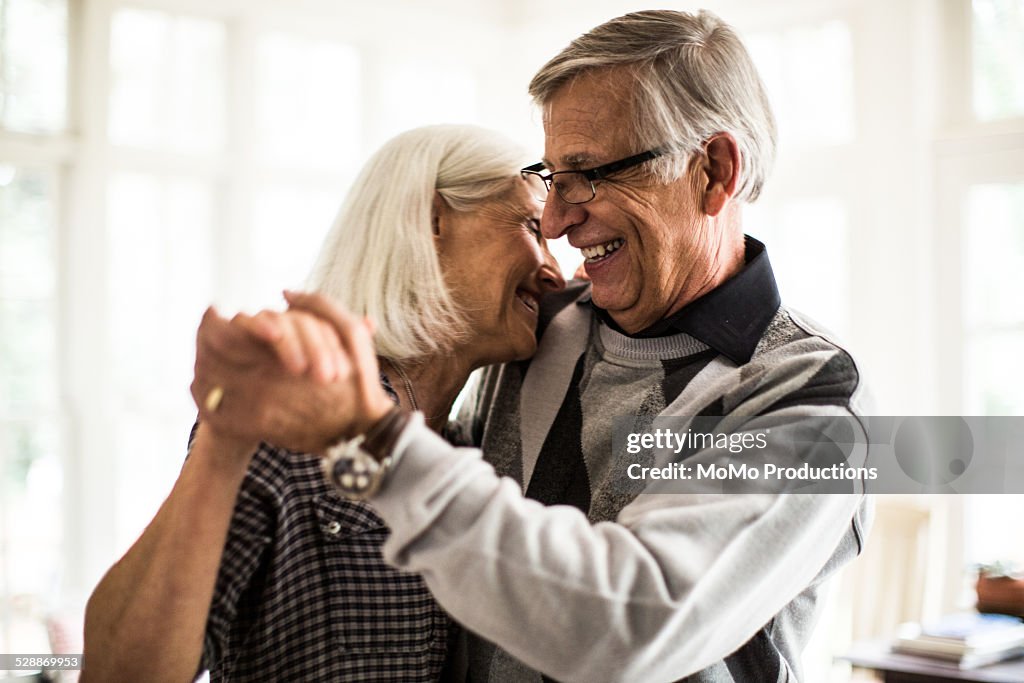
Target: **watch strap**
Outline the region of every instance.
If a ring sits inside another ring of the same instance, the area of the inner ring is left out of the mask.
[[[369,429],[364,436],[362,448],[379,462],[390,456],[393,449],[399,437],[411,418],[412,414],[403,410],[397,405],[392,408]]]

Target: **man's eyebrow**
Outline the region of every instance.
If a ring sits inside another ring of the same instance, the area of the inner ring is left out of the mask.
[[[565,156],[561,158],[561,166],[568,170],[576,170],[589,168],[595,166],[595,161],[593,156],[587,153],[578,153]],[[547,170],[555,167],[550,160],[545,157],[541,160]]]

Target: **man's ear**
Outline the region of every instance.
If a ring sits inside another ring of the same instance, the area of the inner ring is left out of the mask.
[[[740,166],[740,153],[735,139],[728,132],[714,134],[705,144],[706,155],[704,172],[707,178],[707,185],[704,191],[702,210],[707,216],[717,216],[735,192],[739,176]]]
[[[449,207],[439,192],[434,191],[431,209],[431,223],[432,231],[435,236],[439,236],[441,231],[441,225]]]

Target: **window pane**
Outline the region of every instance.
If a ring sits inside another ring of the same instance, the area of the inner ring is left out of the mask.
[[[48,652],[48,643],[42,619],[58,608],[62,541],[62,470],[60,456],[61,434],[56,420],[49,416],[44,420],[0,420],[0,652]]]
[[[1024,115],[1024,0],[974,0],[972,4],[973,25],[972,54],[973,105],[976,116],[983,120],[987,120],[1011,116]]]
[[[315,40],[306,40],[282,34],[271,34],[260,39],[257,48],[257,142],[266,161],[333,169],[350,168],[359,150],[359,114],[361,102],[360,60],[357,50],[344,44]]]
[[[56,349],[55,319],[52,301],[35,302],[2,300],[0,304],[0,407],[15,415],[23,415],[51,409],[55,402],[56,384]]]
[[[226,32],[222,22],[172,15],[157,11],[122,9],[115,12],[112,22],[110,52],[112,76],[109,128],[111,140],[117,144],[166,149],[189,153],[216,152],[224,144]]]
[[[1020,354],[1024,346],[1024,332],[1006,332],[970,336],[967,341],[964,371],[965,401],[964,413],[970,415],[1024,415],[1024,388],[1019,380],[1024,376],[1024,355]]]
[[[977,185],[970,188],[967,196],[964,237],[963,267],[964,273],[964,306],[965,322],[969,329],[1024,325],[1024,310],[1020,299],[1024,286],[1024,184],[1006,184]]]
[[[213,297],[213,273],[211,239],[213,204],[212,189],[200,183],[181,179],[165,179],[139,174],[119,174],[112,179],[109,196],[109,269],[111,300],[111,337],[117,389],[129,410],[168,411],[187,417],[192,411],[188,388],[192,375],[195,330],[202,313]]]
[[[54,296],[56,279],[52,192],[47,175],[7,166],[0,168],[0,413],[24,415],[31,411],[52,410],[56,402],[56,325]]]
[[[380,126],[388,138],[398,133],[417,126],[442,123],[477,123],[476,80],[472,72],[463,66],[452,64],[440,64],[417,61],[403,63],[388,69],[381,85],[383,89],[383,114]]]
[[[998,561],[1011,561],[1024,565],[1024,535],[1013,533],[1007,533],[1007,521],[1015,519],[1020,519],[1024,510],[1024,497],[1017,495],[973,495],[966,498],[966,512],[965,557],[972,562],[992,563]]]
[[[849,335],[849,287],[847,214],[842,201],[829,197],[788,202],[777,213],[757,204],[745,207],[744,221],[751,233],[764,240],[778,283],[783,303],[821,323],[841,336]]]
[[[842,21],[830,21],[820,25],[794,28],[776,33],[754,35],[745,41],[767,89],[784,143],[801,145],[849,143],[854,137],[852,44],[849,27]]]
[[[67,55],[67,0],[0,0],[0,126],[13,130],[28,132],[56,132],[64,129],[66,125]]]
[[[1024,363],[1020,351],[1024,346],[1024,309],[1020,304],[1020,294],[1024,289],[1024,183],[977,185],[969,189],[966,202],[963,259],[964,297],[963,304],[966,339],[964,377],[966,413],[990,415],[1024,414],[1024,389],[1018,381],[1024,374]]]
[[[211,187],[193,180],[124,173],[113,176],[109,188],[109,252],[110,328],[117,421],[110,436],[115,455],[117,527],[115,531],[118,550],[124,550],[136,538],[169,491],[184,459],[188,433],[196,414],[189,391],[193,373],[196,328],[202,313],[213,297],[212,227],[214,223],[214,193]]]
[[[119,556],[128,550],[154,516],[169,493],[180,471],[186,455],[189,432],[195,416],[195,408],[187,417],[170,418],[165,414],[125,409],[119,412],[116,427],[110,437],[110,443],[116,455],[113,477],[117,511],[114,532],[115,555]]]
[[[40,617],[52,609],[58,596],[61,540],[61,461],[62,425],[57,415],[56,284],[54,208],[51,200],[55,193],[50,174],[12,166],[0,166],[0,652],[26,652],[25,647],[47,647]]]
[[[256,204],[251,238],[252,260],[246,304],[251,307],[283,306],[282,289],[301,287],[309,274],[324,239],[341,202],[340,194],[325,192],[315,192],[295,187],[269,187],[260,192]]]
[[[44,299],[53,296],[55,287],[54,250],[52,216],[47,178],[42,174],[8,165],[0,165],[0,297],[7,299]]]

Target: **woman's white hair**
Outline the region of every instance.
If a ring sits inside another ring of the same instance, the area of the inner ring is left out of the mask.
[[[716,133],[728,132],[736,139],[741,155],[741,168],[735,199],[751,202],[757,198],[774,162],[777,130],[765,89],[750,57],[734,30],[708,10],[693,14],[668,10],[655,10],[627,14],[607,22],[582,35],[542,67],[530,83],[530,94],[543,108],[559,90],[584,73],[615,67],[628,69],[632,91],[616,95],[632,99],[635,118],[630,127],[637,151],[665,146],[687,153],[698,152],[706,140]],[[673,154],[650,162],[663,181],[673,180],[687,172],[687,154]]]
[[[409,130],[390,140],[368,160],[351,188],[329,232],[307,283],[310,288],[320,291],[355,314],[369,316],[376,324],[376,346],[379,355],[396,360],[412,360],[447,350],[468,334],[467,324],[445,284],[433,237],[432,205],[436,191],[453,210],[464,212],[510,191],[525,158],[519,147],[499,133],[468,125],[436,125]]]

